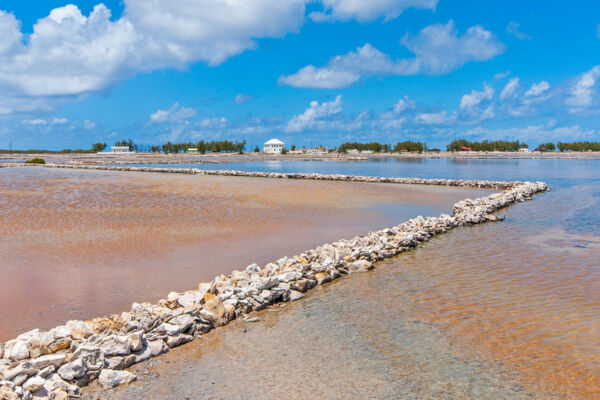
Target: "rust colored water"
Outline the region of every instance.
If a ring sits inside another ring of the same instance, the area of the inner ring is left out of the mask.
[[[33,168],[0,169],[0,334],[0,339],[6,340],[24,331],[38,327],[49,328],[71,319],[84,319],[127,310],[133,301],[156,301],[172,290],[194,289],[199,282],[254,262],[264,263],[311,248],[323,243],[385,227],[420,214],[435,215],[450,211],[453,203],[468,196],[488,195],[489,191],[434,187],[216,177],[185,175],[56,170]]]
[[[511,210],[506,224],[481,226],[463,230],[433,241],[424,249],[400,257],[398,263],[409,284],[400,304],[415,318],[441,325],[446,333],[458,344],[470,346],[487,358],[521,373],[521,380],[546,397],[600,399],[600,238],[598,225],[585,227],[598,216],[598,187],[580,186],[561,193],[557,192]],[[562,224],[549,223],[559,215]]]

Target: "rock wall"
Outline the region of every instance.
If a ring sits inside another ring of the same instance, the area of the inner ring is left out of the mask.
[[[28,399],[37,398],[66,399],[79,396],[81,387],[96,379],[106,389],[134,381],[136,376],[123,369],[162,354],[236,318],[246,318],[250,312],[261,310],[273,304],[301,299],[308,290],[346,275],[370,271],[377,261],[397,255],[412,248],[436,235],[461,226],[501,220],[492,213],[513,203],[528,200],[536,193],[548,190],[547,185],[541,182],[533,183],[397,178],[379,178],[338,175],[268,173],[254,172],[182,170],[178,169],[91,166],[79,167],[48,164],[49,168],[75,168],[258,177],[400,183],[495,188],[503,191],[475,200],[468,199],[455,203],[452,215],[443,214],[438,217],[417,217],[396,226],[351,239],[323,245],[290,258],[285,257],[261,267],[253,263],[240,271],[233,271],[229,276],[221,275],[208,282],[200,283],[197,289],[181,293],[173,292],[156,304],[134,303],[130,311],[86,321],[70,321],[49,331],[33,330],[0,345],[0,399]]]
[[[42,167],[51,168],[82,169],[91,170],[125,171],[140,172],[168,173],[189,174],[216,176],[230,176],[285,179],[301,179],[335,181],[369,182],[374,183],[417,184],[427,185],[452,186],[475,188],[485,188],[505,190],[510,189],[523,183],[516,181],[463,180],[414,178],[357,176],[353,175],[309,173],[252,172],[248,171],[224,170],[204,170],[193,168],[169,168],[91,165],[69,164],[46,164]],[[25,165],[11,165],[14,166],[22,167]]]

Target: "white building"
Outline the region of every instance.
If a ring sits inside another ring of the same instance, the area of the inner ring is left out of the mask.
[[[280,141],[277,139],[272,139],[264,143],[263,148],[263,152],[265,153],[278,154],[282,152],[284,148],[284,143]]]
[[[518,152],[525,153],[527,153],[531,151],[527,148],[520,148],[519,147]]]
[[[130,151],[130,150],[129,146],[111,146],[111,153],[129,153]]]
[[[196,148],[188,148],[187,151],[187,153],[192,154],[198,154],[198,149]]]

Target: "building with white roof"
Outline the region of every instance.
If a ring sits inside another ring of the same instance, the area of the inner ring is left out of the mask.
[[[278,154],[282,152],[284,148],[284,144],[283,142],[279,140],[274,138],[264,143],[263,148],[263,152],[265,153]]]
[[[130,147],[128,146],[111,146],[111,153],[130,153]]]

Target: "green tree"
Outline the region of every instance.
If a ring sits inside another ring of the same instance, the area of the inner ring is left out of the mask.
[[[557,146],[560,152],[567,151],[600,151],[600,142],[591,142],[587,141],[585,142],[574,142],[570,143],[558,142]]]
[[[347,142],[339,145],[338,151],[342,153],[347,153],[348,150],[371,151],[376,152],[389,151],[390,145],[380,143],[376,142],[367,143],[353,142]]]
[[[542,151],[545,152],[550,151],[554,151],[556,150],[556,146],[551,142],[547,142],[549,143],[544,143],[539,145],[536,150]]]
[[[102,152],[107,146],[107,144],[106,143],[102,143],[98,142],[99,143],[94,143],[92,146],[92,150],[95,152]]]
[[[115,141],[115,146],[127,146],[129,147],[129,151],[133,151],[137,150],[137,145],[134,144],[136,143],[133,143],[132,139],[124,139],[116,142]]]
[[[415,152],[422,153],[424,149],[424,147],[423,143],[418,142],[414,141],[405,141],[403,142],[399,142],[395,145],[394,150],[396,152],[400,152],[404,150],[410,152]]]
[[[475,141],[471,142],[464,139],[458,139],[452,141],[447,147],[447,151],[461,151],[465,148],[469,148],[473,151],[517,151],[521,148],[528,147],[527,143],[523,143],[518,140],[514,141],[501,141],[503,140],[491,141],[486,140],[479,142]]]

